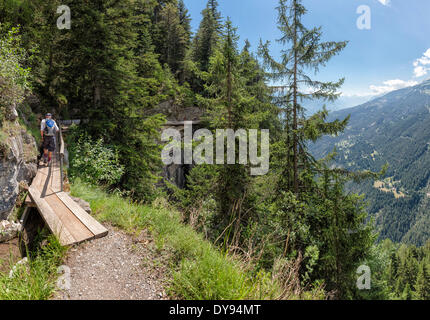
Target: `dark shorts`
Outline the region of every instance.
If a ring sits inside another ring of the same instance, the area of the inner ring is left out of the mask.
[[[44,139],[43,143],[43,147],[46,151],[46,149],[50,152],[54,152],[56,147],[55,144],[55,138],[52,136],[45,136]]]

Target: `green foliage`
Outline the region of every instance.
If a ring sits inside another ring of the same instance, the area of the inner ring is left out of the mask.
[[[214,166],[208,165],[201,165],[193,167],[187,176],[187,183],[186,188],[181,189],[174,186],[170,186],[174,192],[175,203],[177,208],[181,210],[185,218],[185,222],[189,224],[195,229],[202,232],[210,238],[214,238],[214,235],[208,233],[214,232],[212,227],[214,214],[216,212],[217,204],[214,198],[215,186],[213,182],[217,180],[218,171]]]
[[[102,138],[95,140],[86,135],[81,135],[73,145],[71,149],[70,175],[73,179],[78,177],[85,181],[96,185],[99,184],[110,186],[118,183],[124,173],[124,167],[120,165],[118,151],[111,147],[105,145]]]
[[[364,263],[369,266],[372,272],[372,283],[371,290],[364,292],[362,291],[358,292],[356,297],[361,299],[400,300],[430,300],[429,293],[430,293],[428,272],[430,267],[430,241],[422,247],[416,247],[412,245],[396,244],[387,239],[373,246],[371,252],[368,258]]]
[[[310,228],[312,241],[320,247],[320,258],[313,277],[324,279],[328,291],[333,293],[336,298],[352,298],[356,289],[356,270],[364,259],[369,255],[369,251],[376,238],[373,233],[372,224],[367,221],[367,214],[363,197],[353,194],[347,194],[344,190],[344,185],[348,179],[327,169],[320,179],[320,187],[309,204],[309,216],[307,224]]]
[[[162,124],[165,122],[165,117],[159,114],[143,120],[138,119],[129,121],[125,121],[122,127],[118,128],[118,133],[117,144],[121,159],[121,163],[125,164],[125,173],[121,180],[121,185],[132,194],[136,198],[142,201],[151,202],[156,198],[160,191],[157,188],[157,184],[160,180],[160,175],[162,166],[161,155],[162,145],[159,140],[154,137],[159,137]]]
[[[424,261],[422,261],[419,266],[419,270],[418,273],[414,287],[416,292],[416,295],[417,299],[422,300],[430,300],[430,281],[429,264]]]
[[[197,63],[200,70],[207,71],[209,67],[210,58],[213,56],[217,47],[222,26],[221,21],[221,16],[217,8],[218,4],[217,1],[208,1],[207,7],[202,12],[202,20],[198,30],[193,40],[193,60]]]
[[[29,89],[29,69],[24,67],[23,64],[27,57],[27,53],[21,46],[21,37],[19,34],[19,29],[17,28],[6,29],[1,23],[0,25],[0,125],[3,120],[6,112],[8,112],[8,107],[18,104],[24,99],[25,91]]]
[[[109,221],[115,225],[131,232],[137,229],[149,228],[158,242],[167,250],[173,250],[172,267],[172,281],[170,285],[170,292],[177,297],[189,299],[273,299],[281,294],[280,284],[273,280],[268,273],[262,270],[255,275],[246,270],[245,266],[239,260],[219,251],[190,227],[182,224],[180,214],[170,208],[163,208],[145,205],[140,205],[114,194],[109,195],[97,188],[91,187],[77,180],[72,186],[72,194],[90,202],[93,211],[101,221]]]
[[[37,146],[41,144],[41,140],[40,125],[38,120],[32,110],[30,106],[24,102],[25,103],[21,103],[17,109],[19,116],[20,125],[27,129],[28,132],[35,138]]]
[[[190,40],[191,34],[189,16],[184,4],[182,0],[178,4],[172,3],[168,3],[160,10],[154,32],[154,43],[160,56],[159,55],[159,60],[162,65],[167,64],[172,72],[177,75],[183,70],[183,64],[190,45]]]
[[[346,126],[348,119],[331,123],[326,123],[327,111],[323,110],[306,120],[305,110],[302,106],[304,101],[319,99],[325,101],[334,101],[340,96],[338,89],[343,85],[344,79],[334,82],[323,82],[314,80],[308,75],[312,72],[317,73],[321,67],[325,66],[329,60],[346,48],[347,42],[321,42],[322,34],[321,28],[308,28],[303,25],[304,15],[308,12],[300,0],[280,0],[277,8],[278,14],[278,28],[282,34],[281,38],[277,40],[284,48],[281,52],[281,58],[278,62],[270,55],[269,42],[264,43],[260,40],[259,54],[264,61],[264,65],[272,81],[280,84],[273,97],[274,104],[279,108],[279,113],[283,121],[283,137],[286,143],[282,161],[284,165],[283,173],[284,177],[279,181],[279,191],[285,191],[293,189],[295,194],[299,196],[299,188],[307,188],[306,181],[301,180],[301,173],[313,166],[313,158],[307,153],[307,142],[317,140],[327,134],[336,134],[342,131]]]

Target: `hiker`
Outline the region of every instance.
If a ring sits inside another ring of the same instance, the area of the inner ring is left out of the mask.
[[[54,152],[56,147],[55,144],[55,134],[59,129],[56,123],[52,118],[52,113],[47,113],[45,119],[41,123],[41,133],[43,149],[44,150],[43,161],[46,166],[46,164],[50,165],[52,158],[52,152]]]

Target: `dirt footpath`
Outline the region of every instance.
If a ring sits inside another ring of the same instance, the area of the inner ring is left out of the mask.
[[[165,270],[158,261],[159,257],[155,251],[155,246],[150,238],[144,232],[138,237],[133,237],[111,226],[106,226],[109,230],[108,236],[82,244],[70,249],[65,263],[66,271],[62,279],[67,279],[67,269],[70,268],[70,288],[59,291],[55,296],[55,300],[156,300],[167,299],[163,284]]]

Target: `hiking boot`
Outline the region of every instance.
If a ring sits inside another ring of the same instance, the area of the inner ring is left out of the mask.
[[[47,157],[43,157],[43,161],[44,165],[47,165],[48,163],[48,161]]]

